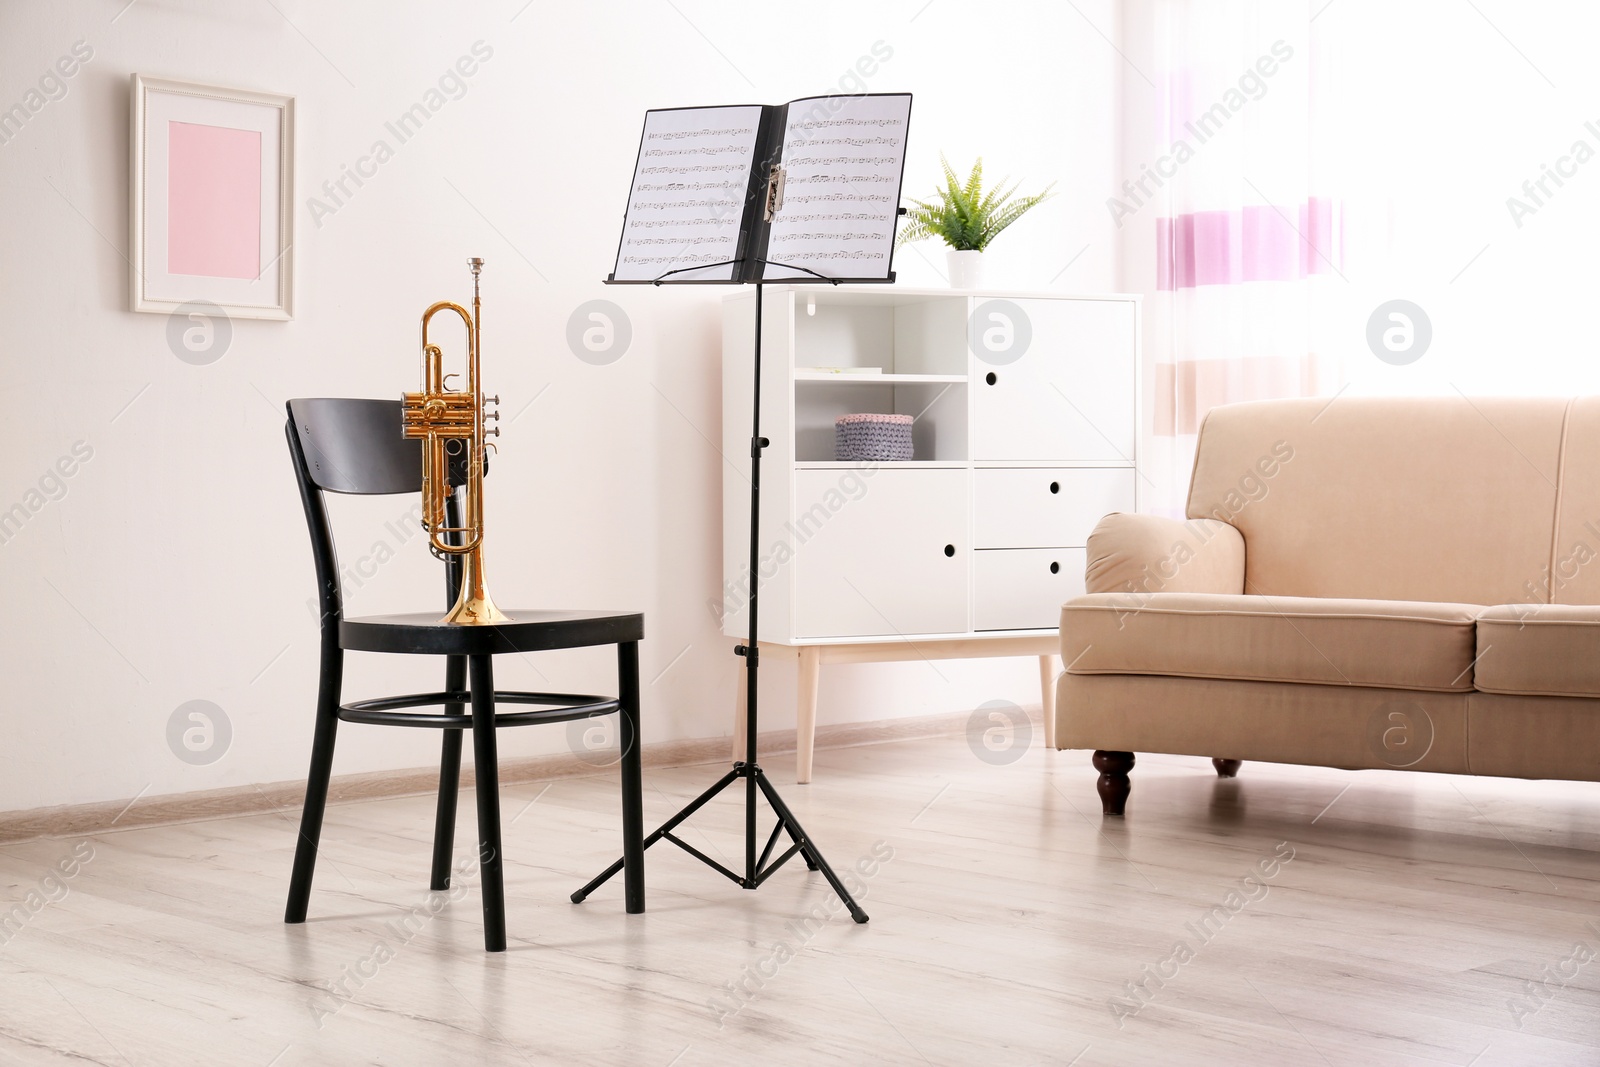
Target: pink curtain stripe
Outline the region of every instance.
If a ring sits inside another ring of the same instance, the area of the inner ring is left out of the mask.
[[[1208,285],[1231,285],[1249,282],[1297,280],[1330,271],[1339,251],[1334,231],[1333,201],[1315,196],[1294,210],[1298,217],[1292,225],[1284,210],[1270,205],[1249,205],[1237,210],[1204,211],[1157,219],[1157,291],[1170,291]]]

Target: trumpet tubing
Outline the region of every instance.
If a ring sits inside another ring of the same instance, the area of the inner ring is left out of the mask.
[[[402,394],[402,432],[405,438],[422,441],[422,525],[428,535],[430,548],[437,557],[462,556],[462,582],[456,604],[440,622],[464,625],[484,625],[510,621],[487,594],[483,563],[483,476],[490,436],[499,436],[499,428],[486,429],[485,422],[498,419],[498,412],[485,411],[488,404],[498,405],[498,398],[483,395],[479,375],[481,308],[478,283],[483,260],[469,259],[474,285],[472,311],[447,300],[432,304],[423,314],[421,324],[422,390]],[[465,381],[460,389],[447,388],[449,376],[444,373],[442,350],[429,339],[430,322],[437,313],[449,311],[463,321],[467,335]],[[462,526],[448,525],[448,508],[453,470],[461,473],[464,493]]]

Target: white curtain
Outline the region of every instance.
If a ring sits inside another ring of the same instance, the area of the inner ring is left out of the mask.
[[[1340,353],[1328,340],[1329,325],[1346,293],[1344,268],[1347,215],[1333,172],[1318,155],[1331,144],[1317,135],[1328,62],[1313,42],[1311,5],[1286,0],[1148,0],[1124,29],[1145,39],[1129,42],[1146,63],[1132,70],[1123,159],[1126,179],[1106,206],[1124,234],[1128,282],[1146,297],[1145,342],[1152,437],[1146,440],[1146,510],[1181,515],[1196,433],[1207,410],[1218,404],[1260,398],[1313,395],[1338,388]]]

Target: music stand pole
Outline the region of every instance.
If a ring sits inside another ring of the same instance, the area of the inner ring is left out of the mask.
[[[761,455],[770,442],[761,433],[762,324],[765,282],[754,280],[756,292],[752,428],[750,445],[751,473],[748,642],[734,649],[746,662],[746,760],[734,763],[731,770],[643,841],[645,850],[665,838],[746,889],[754,890],[798,852],[811,870],[820,870],[856,923],[866,923],[869,918],[836,875],[760,767],[757,742],[759,650],[757,624],[759,585]],[[673,830],[718,794],[742,778],[746,782],[744,874],[737,874],[673,834]],[[758,859],[756,850],[758,794],[766,797],[778,820]],[[623,868],[621,858],[570,897],[574,903],[581,903],[591,892]],[[773,861],[772,852],[782,832],[791,838],[793,845]],[[793,266],[833,284],[839,284],[803,267]],[[623,738],[621,744],[639,744],[638,738]]]

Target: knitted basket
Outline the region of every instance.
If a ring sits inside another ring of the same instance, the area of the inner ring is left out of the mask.
[[[840,461],[907,461],[913,459],[912,416],[903,414],[861,413],[839,416],[836,421],[835,460]]]

